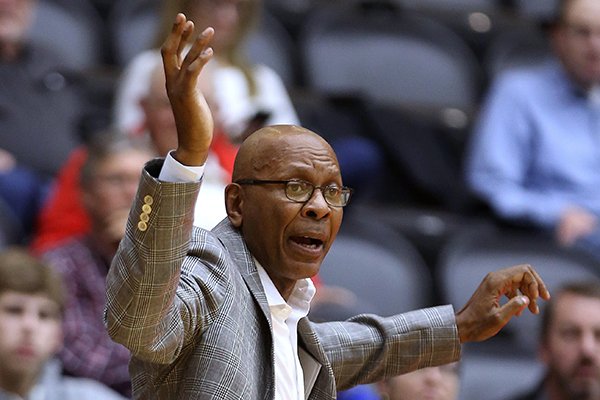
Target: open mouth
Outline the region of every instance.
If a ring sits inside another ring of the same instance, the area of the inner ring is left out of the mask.
[[[307,236],[294,236],[290,238],[294,243],[307,249],[314,250],[318,250],[322,248],[323,246],[323,242],[321,239],[309,237]]]

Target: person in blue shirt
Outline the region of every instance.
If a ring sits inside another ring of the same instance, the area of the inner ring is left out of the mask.
[[[556,19],[549,33],[555,56],[537,66],[507,71],[492,84],[475,129],[473,140],[467,154],[466,173],[467,183],[476,195],[488,203],[495,214],[503,220],[525,222],[552,234],[560,245],[584,249],[600,260],[600,2],[593,0],[560,0]]]

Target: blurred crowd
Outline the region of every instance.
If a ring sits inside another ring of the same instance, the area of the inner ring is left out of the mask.
[[[522,389],[540,377],[539,393],[521,399],[600,400],[600,297],[592,282],[600,278],[600,109],[600,4],[594,0],[534,1],[283,0],[0,0],[0,305],[0,400],[6,392],[25,398],[41,387],[42,375],[85,378],[96,398],[130,397],[127,350],[110,339],[104,329],[105,277],[120,240],[144,163],[155,157],[162,157],[177,146],[176,128],[166,91],[159,47],[180,11],[199,27],[214,26],[214,56],[198,82],[215,116],[215,133],[194,218],[195,225],[210,229],[225,217],[223,189],[230,182],[237,146],[256,129],[269,124],[300,124],[326,137],[338,155],[345,183],[354,189],[353,203],[347,210],[340,237],[362,237],[399,265],[419,262],[415,279],[407,284],[422,290],[420,307],[453,300],[443,269],[457,268],[459,254],[470,246],[482,251],[481,256],[508,264],[532,262],[552,253],[550,289],[561,288],[541,329],[540,360],[524,377]],[[343,398],[468,400],[469,380],[477,367],[466,352],[460,364],[432,368],[339,395]],[[314,317],[340,318],[353,312],[380,311],[369,296],[368,282],[353,283],[327,274],[314,278],[322,296],[316,298]],[[497,245],[484,254],[480,239],[489,235]],[[375,296],[385,303],[387,295],[374,287]],[[501,344],[510,353],[511,338],[502,338]],[[35,332],[47,339],[38,350]],[[337,260],[351,269],[352,258]],[[593,284],[564,284],[585,279]],[[74,391],[72,399],[89,395]],[[481,280],[478,269],[468,271]],[[58,275],[45,276],[47,267]],[[529,360],[535,359],[535,349],[530,349]]]

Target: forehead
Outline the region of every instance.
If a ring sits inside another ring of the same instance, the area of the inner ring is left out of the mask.
[[[313,172],[332,177],[340,176],[339,166],[334,152],[327,142],[318,136],[311,134],[296,133],[287,135],[271,136],[260,139],[257,143],[255,156],[252,160],[252,169],[258,172],[266,170],[275,175],[281,174],[284,178],[291,174],[307,172]]]
[[[103,171],[128,172],[132,170],[138,170],[143,164],[154,155],[150,151],[142,148],[125,148],[123,149],[116,149],[112,152],[99,159],[94,167],[95,171]]]
[[[564,12],[564,20],[568,23],[577,23],[593,25],[600,25],[600,2],[597,0],[571,0],[566,5]]]
[[[572,293],[561,293],[556,300],[553,319],[557,323],[569,322],[576,323],[583,322],[581,323],[589,324],[600,325],[600,299],[593,297],[584,296]]]
[[[0,306],[13,305],[32,306],[38,308],[43,308],[54,307],[59,308],[58,304],[46,295],[42,293],[25,293],[19,292],[12,290],[8,290],[0,293]]]

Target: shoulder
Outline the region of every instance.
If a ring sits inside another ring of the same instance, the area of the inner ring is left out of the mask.
[[[193,256],[196,255],[211,262],[220,262],[224,259],[228,259],[227,261],[234,261],[229,259],[235,256],[239,252],[248,252],[240,232],[232,226],[228,220],[224,219],[211,230],[209,230],[195,226],[193,228],[190,246],[188,254]]]
[[[559,64],[553,61],[549,61],[532,66],[510,69],[500,74],[497,78],[493,85],[496,89],[503,88],[526,93],[532,90],[538,92],[552,87],[562,79],[555,79],[561,74]]]
[[[47,398],[66,400],[92,399],[97,400],[120,400],[124,399],[121,395],[115,392],[100,382],[88,378],[74,377],[69,377],[62,374],[62,363],[57,359],[52,359],[44,366],[41,381],[43,386],[43,390],[50,394]]]
[[[279,82],[283,82],[281,76],[272,68],[264,64],[258,64],[253,67],[253,71],[257,79],[263,78],[264,79],[275,80]]]
[[[531,390],[527,392],[522,392],[511,398],[510,400],[541,400],[545,398],[544,393],[543,386],[543,382],[540,382],[536,388]]]
[[[77,236],[69,238],[63,240],[43,251],[40,255],[43,259],[51,263],[56,263],[65,262],[70,259],[74,260],[89,257],[91,254],[91,250],[87,244],[84,236]]]
[[[62,400],[75,400],[84,399],[105,400],[122,400],[126,399],[116,392],[104,385],[92,379],[75,377],[63,377],[58,384],[54,385],[53,389],[60,394]]]

